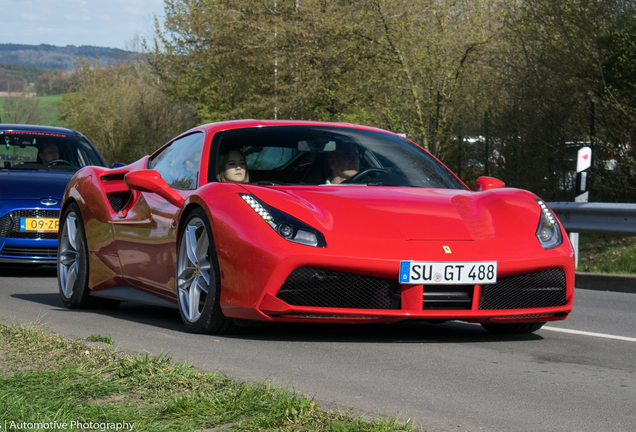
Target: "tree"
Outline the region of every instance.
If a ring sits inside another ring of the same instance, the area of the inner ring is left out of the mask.
[[[43,118],[38,99],[29,98],[24,94],[20,96],[5,97],[3,103],[3,110],[0,121],[5,123],[28,124],[42,124]]]
[[[166,91],[197,104],[200,113],[208,119],[251,117],[358,121],[411,134],[438,155],[447,144],[451,121],[447,120],[460,95],[462,79],[471,69],[473,58],[487,42],[495,27],[496,10],[494,1],[427,1],[421,2],[372,0],[361,2],[316,0],[263,2],[251,0],[167,0],[164,26],[157,22],[150,60],[155,72],[166,84]]]
[[[62,69],[63,70],[54,70],[45,72],[36,78],[34,85],[38,96],[55,95],[66,93],[71,85],[74,74],[66,71]]]
[[[502,41],[485,59],[493,70],[489,106],[493,121],[493,130],[498,139],[496,149],[505,162],[498,169],[498,175],[508,183],[531,189],[548,199],[573,199],[573,183],[568,181],[574,166],[574,154],[581,145],[590,144],[594,149],[593,176],[596,180],[592,194],[595,200],[617,200],[636,199],[636,189],[630,174],[636,167],[630,143],[634,142],[636,115],[636,87],[629,77],[634,76],[636,55],[636,13],[634,1],[610,0],[559,0],[507,1],[506,26]]]
[[[60,118],[71,128],[79,130],[90,138],[109,162],[120,162],[129,163],[153,151],[176,135],[194,126],[196,122],[192,106],[166,96],[153,84],[146,63],[129,63],[124,65],[102,68],[91,65],[87,60],[81,59],[78,66],[78,84],[74,91],[63,95]]]
[[[161,79],[164,91],[196,105],[198,113],[208,121],[246,117],[308,119],[363,123],[403,133],[423,145],[449,166],[460,169],[470,185],[481,174],[497,175],[510,185],[531,189],[547,199],[567,199],[572,193],[571,174],[577,143],[592,142],[599,164],[594,166],[596,177],[616,190],[635,190],[628,174],[636,171],[632,146],[636,121],[636,17],[634,0],[419,0],[369,0],[353,2],[345,0],[166,0],[166,22],[156,21],[155,37],[148,44],[153,72]],[[596,183],[596,191],[610,197],[610,188]],[[459,141],[458,136],[471,137],[471,144]],[[619,170],[603,162],[612,158]],[[595,131],[589,127],[593,118]]]
[[[254,1],[176,0],[165,0],[166,19],[162,26],[156,20],[156,32],[151,47],[146,44],[151,53],[149,61],[162,83],[162,87],[166,94],[196,104],[199,115],[209,121],[247,117],[267,118],[274,115],[275,75],[275,52],[274,48],[275,26],[271,23],[274,11],[263,3]]]
[[[433,0],[414,2],[406,0],[398,1],[372,0],[365,3],[358,12],[359,19],[352,19],[354,28],[353,33],[363,40],[371,42],[379,51],[375,57],[377,73],[373,83],[382,90],[384,101],[375,99],[374,104],[391,103],[389,107],[393,119],[388,123],[411,135],[429,149],[433,154],[443,157],[448,150],[452,137],[451,131],[456,123],[465,99],[470,96],[463,84],[467,75],[479,75],[479,70],[475,68],[475,61],[499,29],[498,21],[499,11],[496,2],[486,0],[476,1],[441,1]],[[372,88],[367,88],[370,94],[379,94]]]

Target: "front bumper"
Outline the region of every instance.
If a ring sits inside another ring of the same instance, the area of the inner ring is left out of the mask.
[[[48,264],[57,264],[57,240],[42,240],[22,239],[0,238],[0,263],[21,264],[35,264],[39,265]]]
[[[34,217],[59,218],[59,208],[39,208],[27,207],[32,202],[22,201],[17,203],[12,202],[12,208],[4,208],[5,212],[0,219],[0,263],[23,264],[55,264],[57,260],[58,232],[30,231],[20,231],[20,219],[24,217]]]
[[[556,268],[501,278],[493,285],[403,285],[392,279],[386,279],[306,267],[294,270],[275,296],[266,295],[260,306],[261,311],[275,321],[303,321],[308,320],[393,322],[405,319],[450,319],[477,322],[538,322],[565,319],[571,310],[571,298],[568,294],[565,270]]]
[[[310,250],[311,254],[293,253],[301,249],[292,247],[274,256],[265,256],[249,273],[239,266],[233,268],[232,263],[221,255],[221,305],[226,316],[240,319],[266,321],[356,323],[368,322],[387,323],[409,319],[432,320],[459,320],[484,323],[527,322],[540,322],[566,319],[572,309],[574,290],[574,265],[572,251],[569,244],[547,251],[537,248],[534,239],[519,239],[511,251],[508,242],[479,243],[475,242],[450,242],[432,241],[421,244],[403,242],[393,245],[388,242],[382,244],[382,250],[367,248],[368,256],[331,255],[328,250]],[[441,261],[497,260],[498,264],[498,282],[493,285],[401,285],[398,280],[400,259]],[[443,256],[443,245],[450,246],[453,251],[453,260]],[[245,287],[263,287],[262,291],[245,289]],[[254,251],[245,251],[245,256],[257,256]],[[307,274],[296,274],[300,269],[309,269]]]

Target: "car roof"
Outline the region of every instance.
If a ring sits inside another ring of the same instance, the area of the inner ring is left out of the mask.
[[[39,125],[23,124],[14,124],[0,123],[0,131],[6,132],[17,131],[23,132],[46,133],[54,133],[68,135],[78,136],[79,134],[75,131],[67,128],[50,126]]]
[[[243,128],[279,126],[319,126],[326,127],[349,128],[382,132],[389,133],[394,133],[389,131],[369,126],[344,122],[330,122],[303,120],[267,120],[245,119],[239,120],[231,120],[205,124],[198,126],[191,130],[202,129],[206,129],[212,131],[216,131]]]

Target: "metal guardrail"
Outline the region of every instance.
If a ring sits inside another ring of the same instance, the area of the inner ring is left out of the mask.
[[[636,235],[636,204],[626,203],[602,203],[594,202],[590,203],[570,202],[551,202],[547,203],[554,212],[568,232],[613,234],[626,235]]]

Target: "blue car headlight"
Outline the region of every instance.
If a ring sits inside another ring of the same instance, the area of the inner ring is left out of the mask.
[[[300,244],[317,247],[325,247],[326,243],[322,233],[305,223],[277,209],[266,204],[251,194],[239,193],[242,199],[275,231],[283,238],[289,241]]]
[[[562,239],[561,230],[556,218],[546,204],[541,199],[536,199],[537,202],[541,209],[541,217],[536,232],[536,236],[544,249],[551,249],[558,246],[562,243]]]

